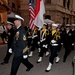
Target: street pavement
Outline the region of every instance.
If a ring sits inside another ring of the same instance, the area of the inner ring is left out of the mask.
[[[49,60],[49,55],[47,58],[44,53],[43,60],[42,62],[38,64],[36,63],[38,59],[38,50],[36,49],[33,56],[34,57],[28,58],[29,60],[34,66],[29,72],[26,72],[26,68],[22,63],[20,66],[18,70],[17,75],[73,75],[73,64],[72,66],[73,57],[75,54],[75,50],[71,52],[67,59],[67,60],[64,64],[63,59],[64,53],[64,49],[63,47],[59,53],[58,53],[60,58],[61,58],[59,63],[55,63],[54,61],[54,65],[53,63],[52,67],[51,71],[47,72],[45,72],[46,67],[47,68]],[[8,64],[2,65],[0,63],[0,75],[10,75],[11,65],[12,63],[13,53]],[[0,45],[0,61],[1,63],[6,54],[7,49],[7,45],[5,43],[4,45]]]

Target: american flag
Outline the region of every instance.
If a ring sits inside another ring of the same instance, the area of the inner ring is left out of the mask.
[[[30,24],[30,29],[34,30],[33,29],[35,28],[34,21],[35,16],[34,9],[34,5],[33,0],[29,0],[29,11],[30,19],[29,26]]]

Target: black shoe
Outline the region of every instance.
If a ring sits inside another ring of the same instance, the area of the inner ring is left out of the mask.
[[[32,64],[31,68],[27,68],[26,71],[30,71],[31,69],[32,67],[33,69],[33,65]]]
[[[8,62],[4,62],[4,61],[0,64],[3,65],[8,64]]]
[[[30,71],[31,70],[27,68],[26,71]]]
[[[66,59],[63,59],[63,62],[66,62]]]
[[[35,63],[42,63],[40,62],[36,61],[38,62]]]
[[[45,72],[49,72],[51,70],[45,70]]]

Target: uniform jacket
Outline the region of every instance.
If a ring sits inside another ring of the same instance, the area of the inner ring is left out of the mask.
[[[19,56],[23,55],[23,49],[26,48],[27,44],[27,38],[25,29],[21,26],[17,29],[17,30],[16,34],[15,34],[13,46],[14,48],[14,54],[15,56]]]
[[[8,29],[7,37],[8,35],[8,48],[11,48],[12,43],[13,43],[15,32],[13,28],[12,27],[9,31]]]
[[[58,46],[60,43],[60,32],[56,30],[52,30],[50,34],[50,45],[53,46]]]
[[[73,41],[73,33],[71,29],[70,29],[68,33],[67,32],[65,29],[61,34],[62,38],[61,36],[63,44],[65,47],[68,47],[72,45]]]

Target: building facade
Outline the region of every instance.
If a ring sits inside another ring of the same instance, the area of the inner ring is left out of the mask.
[[[45,7],[46,13],[44,14],[44,18],[47,18],[52,20],[56,23],[64,24],[71,23],[69,24],[75,23],[75,3],[74,5],[75,1],[75,0],[44,0]],[[8,4],[11,8],[12,6],[12,10],[23,17],[25,19],[25,23],[28,24],[29,22],[29,0],[8,0]],[[36,0],[33,0],[34,3],[36,3]]]
[[[7,11],[10,9],[8,5],[8,0],[0,0],[0,24],[2,22],[6,22],[7,20]]]
[[[44,18],[48,18],[52,20],[56,23],[64,24],[71,23],[69,24],[75,23],[75,3],[74,5],[75,1],[75,0],[44,0],[45,8],[46,12],[44,16]],[[29,0],[20,0],[20,4],[21,2],[20,7],[20,11],[21,15],[25,18],[25,22],[29,22]],[[36,0],[33,1],[36,2]]]
[[[70,24],[75,23],[75,3],[74,5],[75,1],[75,0],[45,0],[45,2],[46,12],[45,17],[48,17],[49,15],[50,19],[51,19],[57,23],[65,24],[70,23]]]

